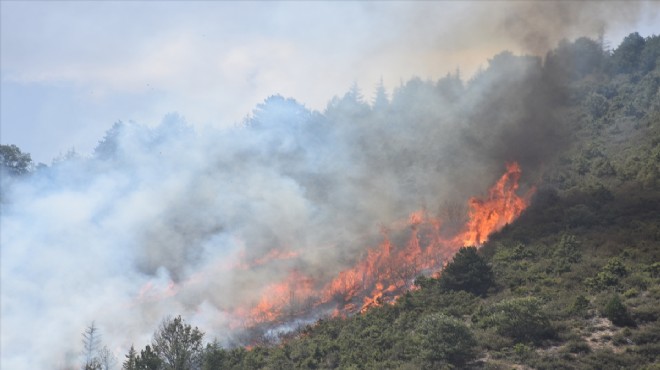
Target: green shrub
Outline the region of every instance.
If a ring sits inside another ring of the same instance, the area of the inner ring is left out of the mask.
[[[542,303],[538,298],[532,297],[525,297],[523,298],[512,298],[482,309],[481,317],[477,319],[482,327],[493,327],[498,334],[512,338],[517,342],[529,342],[538,343],[544,339],[552,338],[555,333],[550,323],[549,317],[542,309]]]
[[[622,302],[618,294],[615,294],[607,303],[603,309],[602,314],[607,318],[614,324],[618,326],[634,326],[634,322],[631,317],[626,307]]]
[[[574,313],[582,315],[586,314],[587,311],[590,303],[588,299],[583,295],[578,295],[575,299],[571,307],[570,311]]]
[[[612,257],[607,263],[597,274],[595,277],[585,279],[585,285],[586,285],[593,290],[601,290],[607,287],[616,285],[620,282],[621,278],[626,276],[628,274],[628,270],[620,257]]]
[[[489,288],[494,285],[494,275],[492,269],[478,253],[476,247],[466,247],[460,249],[451,262],[443,269],[439,282],[441,289],[447,291],[465,291],[480,296],[485,296]]]
[[[475,358],[476,354],[475,350],[477,343],[470,329],[462,322],[454,318],[441,314],[431,314],[421,319],[416,328],[415,333],[419,341],[419,346],[420,354],[422,358],[435,366],[445,363],[459,366],[471,361]]]
[[[554,251],[553,256],[553,268],[555,272],[560,273],[571,271],[571,265],[580,262],[582,255],[580,249],[580,244],[575,236],[573,235],[564,234]]]
[[[579,354],[583,354],[590,353],[591,349],[589,345],[585,340],[581,339],[573,339],[569,341],[568,341],[565,346],[565,350],[570,353]]]

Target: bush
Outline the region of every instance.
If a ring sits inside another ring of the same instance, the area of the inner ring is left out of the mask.
[[[465,291],[480,296],[485,296],[489,288],[494,286],[494,275],[492,269],[478,253],[476,247],[466,247],[460,249],[451,262],[443,269],[439,282],[441,289],[447,291]]]
[[[602,312],[604,316],[610,320],[614,324],[618,326],[634,326],[635,324],[630,315],[626,307],[622,302],[618,294],[616,294],[611,298],[605,306]]]
[[[575,299],[571,307],[570,311],[574,313],[579,315],[583,315],[586,314],[589,307],[590,302],[589,301],[584,295],[578,295]]]
[[[441,314],[431,314],[421,319],[416,328],[415,332],[418,336],[420,343],[419,348],[421,352],[421,357],[434,366],[444,363],[460,366],[474,359],[476,355],[475,347],[477,343],[470,329],[462,322],[454,318]]]
[[[605,287],[617,285],[620,281],[620,279],[624,277],[628,274],[628,270],[624,264],[620,257],[612,257],[608,262],[595,277],[585,279],[585,285],[594,290],[600,290],[605,288]]]
[[[512,338],[517,342],[530,342],[537,343],[544,339],[550,338],[554,336],[554,329],[551,327],[548,315],[543,311],[541,301],[537,298],[531,297],[509,299],[488,307],[481,312],[481,316],[478,320],[483,327],[494,327],[498,334]]]

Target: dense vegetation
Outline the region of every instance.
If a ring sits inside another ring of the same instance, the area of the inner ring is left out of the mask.
[[[178,318],[165,320],[155,334],[152,345],[140,350],[131,349],[123,365],[123,369],[421,369],[463,368],[486,369],[534,368],[539,369],[660,369],[660,95],[660,37],[641,38],[637,33],[629,35],[619,47],[609,53],[597,42],[584,38],[561,44],[543,60],[503,53],[490,60],[490,67],[464,86],[457,76],[449,76],[435,83],[413,80],[402,86],[389,101],[380,88],[372,108],[362,102],[356,89],[330,105],[324,116],[332,118],[334,106],[352,104],[353,116],[375,121],[395,105],[412,105],[421,118],[429,102],[414,98],[417,94],[451,101],[492,77],[517,73],[521,64],[533,69],[516,87],[528,87],[530,93],[545,94],[544,102],[552,102],[551,109],[571,135],[558,155],[545,156],[534,201],[519,220],[492,237],[482,248],[463,248],[438,278],[420,276],[416,282],[419,289],[406,293],[395,304],[376,307],[354,317],[325,319],[284,338],[278,343],[225,349],[216,342],[203,343],[204,335]],[[29,166],[17,148],[3,148],[3,165],[13,174],[23,174]],[[504,97],[475,114],[505,115],[508,99]],[[268,117],[253,117],[251,124],[257,126]],[[550,108],[538,106],[540,115]],[[543,142],[533,142],[542,152]],[[535,99],[523,103],[537,104]]]

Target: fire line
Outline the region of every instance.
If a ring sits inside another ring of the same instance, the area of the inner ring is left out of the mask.
[[[486,242],[490,235],[517,219],[528,205],[534,189],[521,196],[517,194],[521,172],[519,165],[514,162],[506,165],[506,171],[488,192],[485,198],[470,198],[468,202],[468,219],[459,232],[448,237],[442,230],[442,220],[431,216],[424,210],[412,212],[405,227],[383,232],[383,241],[375,248],[369,249],[364,257],[352,267],[342,271],[333,279],[319,289],[313,278],[294,269],[284,280],[265,287],[262,296],[252,307],[236,309],[233,314],[247,327],[268,323],[280,322],[315,311],[331,312],[335,315],[344,316],[358,311],[363,312],[372,307],[394,302],[402,293],[413,288],[413,280],[421,274],[433,274],[439,272],[445,263],[463,246],[479,246]],[[389,235],[401,235],[408,232],[407,242],[403,245],[394,245]]]

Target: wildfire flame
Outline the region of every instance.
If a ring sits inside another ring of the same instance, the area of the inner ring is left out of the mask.
[[[518,163],[509,163],[506,171],[491,189],[485,199],[473,198],[469,200],[468,221],[456,235],[443,235],[441,219],[429,216],[425,210],[413,212],[405,224],[383,232],[383,240],[377,247],[369,249],[364,257],[352,267],[342,271],[328,283],[322,284],[298,271],[293,271],[283,281],[266,286],[261,297],[250,309],[236,309],[234,313],[247,326],[275,322],[322,307],[339,315],[366,310],[371,307],[394,302],[399,295],[412,288],[413,279],[421,274],[437,273],[451,256],[461,247],[482,245],[490,235],[516,219],[526,209],[534,188],[521,197],[517,194],[521,172]],[[394,245],[388,235],[409,233],[408,241],[403,245]],[[271,257],[287,258],[292,255],[273,253]]]

